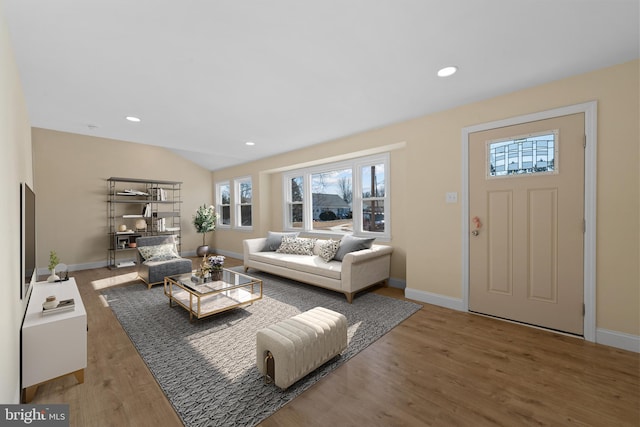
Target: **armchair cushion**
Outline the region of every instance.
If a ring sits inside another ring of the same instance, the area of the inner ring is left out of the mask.
[[[137,249],[145,262],[154,261],[163,261],[171,259],[180,258],[179,254],[176,252],[174,244],[165,244],[161,245],[142,246]]]

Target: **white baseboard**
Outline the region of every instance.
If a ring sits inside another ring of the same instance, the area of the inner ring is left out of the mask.
[[[407,298],[426,303],[440,306],[459,311],[467,311],[466,307],[464,307],[462,299],[450,297],[420,290],[409,288],[405,288],[405,297]]]
[[[629,351],[640,353],[640,336],[609,330],[601,328],[596,328],[596,343],[618,348]]]
[[[244,254],[242,253],[237,253],[229,251],[215,249],[210,252],[212,252],[216,254],[239,259],[239,260],[243,260],[244,258]]]

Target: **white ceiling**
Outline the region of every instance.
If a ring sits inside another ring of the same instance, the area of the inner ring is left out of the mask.
[[[319,143],[584,72],[639,58],[639,0],[148,0],[3,0],[5,13],[29,111],[31,126],[166,147],[203,166],[214,170]],[[459,73],[446,79],[436,77],[436,70],[447,65],[458,65]],[[124,120],[129,114],[143,119],[137,124]],[[246,141],[256,142],[254,147],[245,146]]]

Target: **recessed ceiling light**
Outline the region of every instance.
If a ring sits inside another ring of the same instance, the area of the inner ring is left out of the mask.
[[[126,120],[133,122],[140,122],[141,120],[140,118],[132,116],[128,116],[127,115]]]
[[[255,144],[254,142],[248,141],[244,143],[246,144],[244,145],[250,146],[254,146]]]
[[[440,77],[447,77],[452,75],[457,72],[458,67],[454,66],[450,66],[440,69],[436,74]]]

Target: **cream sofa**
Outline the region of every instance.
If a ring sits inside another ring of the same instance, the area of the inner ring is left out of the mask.
[[[314,255],[303,255],[279,253],[272,251],[264,251],[267,238],[256,238],[243,240],[244,262],[244,272],[251,268],[343,293],[350,304],[356,292],[382,282],[386,285],[389,277],[391,255],[393,248],[389,246],[375,244],[369,249],[364,249],[348,253],[343,257],[342,261],[333,260],[326,262],[318,256],[320,245],[326,240],[318,239],[313,250]]]

